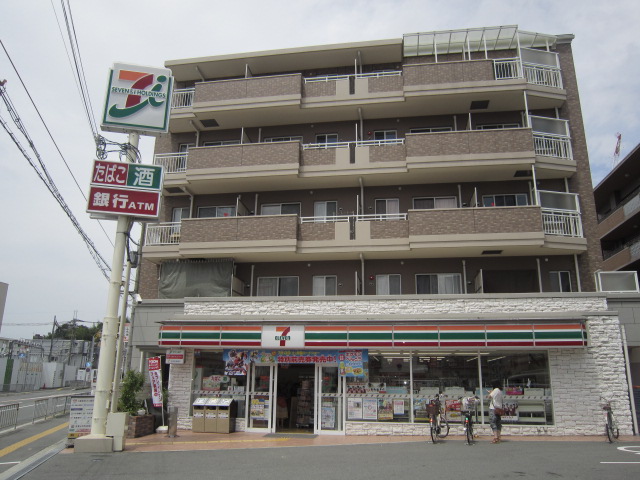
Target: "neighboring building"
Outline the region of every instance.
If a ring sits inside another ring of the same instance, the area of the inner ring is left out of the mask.
[[[179,90],[174,93],[170,133],[157,139],[154,163],[166,166],[161,224],[148,224],[138,285],[143,301],[135,306],[133,366],[143,365],[144,358],[172,350],[168,382],[170,403],[178,408],[179,428],[192,428],[193,403],[197,397],[232,397],[238,402],[238,430],[271,432],[289,428],[319,433],[420,435],[428,432],[427,403],[439,391],[448,397],[452,423],[461,417],[455,403],[460,396],[484,393],[494,380],[505,383],[509,412],[504,433],[602,434],[600,395],[611,395],[623,434],[633,432],[618,314],[607,309],[607,296],[595,290],[601,259],[589,165],[571,48],[572,36],[523,32],[512,26],[405,35],[397,39],[169,61]],[[488,406],[483,394],[478,420],[488,429]],[[276,399],[286,406],[286,417],[276,415]]]
[[[603,255],[603,270],[629,272],[629,276],[624,279],[625,284],[609,283],[607,289],[619,292],[608,294],[608,304],[610,309],[617,312],[626,334],[628,347],[630,368],[633,386],[640,386],[640,295],[638,295],[637,274],[640,270],[640,147],[638,144],[627,156],[616,165],[594,189],[594,194],[599,224],[598,229]],[[636,414],[640,413],[640,387],[634,388],[636,403]]]
[[[8,289],[8,284],[1,282],[0,283],[0,331],[1,331],[4,312],[7,297]]]

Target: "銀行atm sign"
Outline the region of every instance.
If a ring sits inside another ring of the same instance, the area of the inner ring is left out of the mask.
[[[163,170],[160,166],[115,162],[96,160],[93,167],[87,212],[110,216],[117,216],[121,215],[137,217],[143,219],[157,219],[160,211],[161,191],[163,183]]]

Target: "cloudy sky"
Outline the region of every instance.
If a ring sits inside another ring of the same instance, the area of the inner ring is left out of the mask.
[[[553,34],[575,34],[573,46],[594,185],[612,168],[617,133],[622,134],[622,156],[640,142],[639,113],[640,44],[636,30],[640,22],[640,3],[635,0],[561,0],[512,1],[488,0],[321,0],[245,0],[233,2],[214,0],[69,0],[95,120],[100,120],[108,70],[114,62],[160,66],[167,60],[323,44],[398,38],[407,33],[516,24],[522,30]],[[107,283],[73,226],[4,129],[0,128],[0,209],[4,212],[0,238],[0,281],[10,284],[0,337],[31,338],[34,333],[49,333],[55,315],[59,323],[77,318],[86,322],[101,321],[106,311]],[[95,147],[74,79],[60,0],[1,0],[0,5],[0,39],[59,148],[61,156],[34,109],[5,51],[0,49],[0,80],[7,79],[7,92],[54,181],[79,222],[92,239],[103,257],[111,264],[115,223],[91,220],[85,211],[91,163],[95,156]],[[143,162],[152,161],[153,138],[140,139]],[[18,132],[2,102],[0,115],[17,136]],[[124,142],[124,135],[104,134],[109,140]],[[29,148],[24,138],[19,137],[24,148]]]

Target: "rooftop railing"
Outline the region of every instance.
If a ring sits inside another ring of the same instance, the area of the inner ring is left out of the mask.
[[[195,92],[195,88],[188,88],[186,89],[179,89],[173,91],[171,108],[184,108],[192,106]]]

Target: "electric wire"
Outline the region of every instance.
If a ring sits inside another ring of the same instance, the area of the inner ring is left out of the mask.
[[[25,158],[36,172],[38,176],[56,200],[72,223],[82,238],[94,260],[107,280],[110,280],[110,276],[107,272],[111,270],[106,260],[102,257],[97,248],[83,229],[62,196],[48,172],[41,157],[20,118],[8,95],[4,84],[0,84],[0,94],[14,123],[18,129],[24,136],[35,155],[38,160],[38,164],[33,160],[21,144],[19,140],[11,130],[6,122],[0,115],[0,123],[16,145]]]

